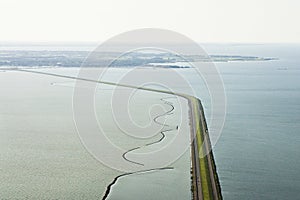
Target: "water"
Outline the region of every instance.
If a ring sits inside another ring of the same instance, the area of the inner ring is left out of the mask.
[[[97,161],[84,147],[79,139],[73,119],[72,104],[72,97],[74,86],[74,81],[63,78],[20,72],[7,71],[0,73],[0,126],[0,179],[5,181],[0,181],[0,199],[101,199],[107,187],[115,177],[125,172],[115,170],[113,166]],[[122,199],[138,198],[142,196],[156,199],[173,198],[191,199],[189,139],[188,113],[187,104],[181,109],[174,99],[168,99],[175,107],[173,113],[165,117],[160,117],[157,121],[164,121],[170,125],[164,129],[170,129],[162,142],[148,146],[140,150],[144,153],[155,150],[165,152],[152,160],[163,161],[168,160],[179,147],[172,151],[166,151],[168,144],[173,142],[175,136],[181,132],[183,149],[178,156],[179,160],[169,160],[167,166],[173,168],[166,170],[157,170],[129,175],[120,179],[112,189],[108,199],[112,199],[116,196],[123,196]],[[112,92],[112,86],[107,86],[102,90],[97,91],[95,97],[96,107],[95,112],[101,125],[110,141],[124,150],[118,155],[112,154],[106,149],[100,149],[106,152],[105,156],[124,162],[122,155],[126,150],[157,141],[161,137],[158,133],[148,139],[137,139],[121,132],[114,122],[114,117],[111,112],[110,99]],[[171,96],[137,91],[129,107],[134,120],[142,126],[153,121],[152,117],[160,114],[161,109],[154,111],[150,109],[153,105],[164,108],[163,110],[169,110],[170,106],[160,99]],[[142,153],[138,155],[128,154],[128,158],[146,164],[138,170],[153,169],[151,160],[146,160]],[[76,75],[78,69],[69,69],[48,69],[44,71],[60,74]],[[129,129],[130,134],[140,136],[139,132]],[[90,134],[93,130],[88,128],[85,130]],[[181,116],[183,120],[181,125],[178,120]],[[120,103],[124,104],[124,99],[119,99]],[[121,74],[118,69],[114,74]],[[116,114],[123,116],[121,112]],[[138,187],[142,184],[146,187]],[[101,145],[100,141],[95,144]],[[147,112],[151,110],[151,115]],[[177,130],[177,125],[181,127]]]
[[[224,82],[226,88],[228,104],[226,121],[223,133],[214,150],[215,156],[223,193],[224,199],[300,199],[300,176],[299,172],[300,168],[300,153],[299,149],[300,141],[300,61],[300,45],[254,45],[234,46],[235,45],[217,49],[213,47],[207,47],[208,51],[223,52],[234,54],[267,56],[280,58],[278,61],[262,62],[228,63],[218,63]]]
[[[65,81],[58,78],[40,76],[15,72],[0,72],[0,102],[0,171],[0,199],[100,199],[103,191],[112,178],[118,174],[116,171],[102,165],[89,154],[82,145],[77,135],[72,116],[72,88],[51,86],[50,82]]]

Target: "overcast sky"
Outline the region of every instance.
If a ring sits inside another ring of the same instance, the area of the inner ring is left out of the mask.
[[[122,32],[138,28],[161,28],[170,29],[182,33],[199,42],[252,42],[256,43],[273,42],[300,42],[300,1],[298,0],[147,0],[86,0],[82,1],[70,0],[0,0],[0,41],[20,41],[29,42],[64,41],[68,42],[73,41],[78,41],[82,42],[91,41],[100,42]]]

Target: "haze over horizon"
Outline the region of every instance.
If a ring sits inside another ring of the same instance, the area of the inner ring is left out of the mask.
[[[0,2],[0,21],[3,27],[0,33],[0,42],[101,42],[117,34],[134,29],[141,28],[160,28],[173,30],[183,34],[200,43],[300,43],[300,26],[297,26],[300,15],[298,9],[300,6],[300,2],[295,0],[251,0],[229,0],[225,1],[217,0],[193,0],[183,1],[175,0],[160,1],[156,0],[152,1],[146,1],[130,0],[124,1],[116,0],[104,1],[88,0],[83,2],[71,1],[48,0],[44,1],[30,0],[26,1],[12,0],[4,0]]]

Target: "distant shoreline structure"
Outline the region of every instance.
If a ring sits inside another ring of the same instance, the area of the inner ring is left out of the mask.
[[[279,60],[276,58],[269,58],[253,56],[227,55],[212,55],[208,56],[198,55],[185,55],[182,57],[169,53],[138,52],[133,52],[121,56],[121,57],[110,64],[111,67],[119,68],[134,67],[180,68],[191,68],[189,63],[198,62],[235,62],[258,61],[264,61]],[[80,67],[90,52],[88,51],[36,51],[14,50],[0,51],[0,67],[72,67]],[[121,53],[115,52],[97,52],[95,61],[89,59],[89,63],[85,63],[85,67],[97,67],[106,66],[112,57],[115,57]]]

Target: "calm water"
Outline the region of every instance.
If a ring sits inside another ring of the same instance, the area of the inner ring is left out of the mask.
[[[75,82],[69,79],[19,72],[7,71],[0,74],[0,199],[101,199],[108,185],[113,181],[115,177],[124,173],[107,166],[96,160],[84,147],[79,139],[73,119],[72,104],[72,96]],[[187,102],[181,109],[175,99],[171,98],[167,100],[175,106],[171,114],[157,118],[158,122],[168,124],[168,128],[157,124],[159,129],[166,131],[164,139],[160,142],[134,151],[140,155],[128,153],[127,158],[145,164],[134,171],[139,171],[158,168],[152,166],[152,162],[143,155],[148,152],[162,150],[158,157],[153,158],[158,162],[168,160],[167,166],[173,168],[168,170],[156,170],[138,173],[122,177],[112,188],[108,199],[191,199],[189,140],[190,132]],[[161,140],[160,133],[144,139],[137,138],[141,133],[130,128],[126,129],[132,136],[123,133],[115,123],[111,108],[112,86],[106,87],[96,91],[95,98],[96,105],[95,113],[100,124],[106,135],[112,143],[123,150],[120,154],[113,154],[106,149],[101,149],[107,157],[112,157],[119,162],[119,167],[126,162],[122,158],[122,154],[128,150]],[[169,97],[171,95],[138,91],[132,97],[128,108],[133,119],[139,126],[144,126],[154,122],[152,117],[161,115],[171,108],[160,99]],[[184,148],[176,158],[181,157],[177,160],[170,158],[177,149],[173,151],[164,151],[173,141],[180,132],[180,143]],[[59,74],[77,75],[78,69],[48,69],[43,71]],[[153,104],[164,109],[152,110]],[[123,104],[128,103],[123,99],[119,99],[118,103]],[[114,74],[122,74],[123,70],[115,70]],[[85,131],[89,134],[94,131],[88,127]],[[124,113],[116,113],[122,118]],[[182,124],[178,123],[182,116]],[[99,141],[95,145],[102,145]],[[176,125],[180,125],[177,131]]]
[[[300,45],[251,45],[241,46],[234,45],[218,47],[214,46],[207,47],[208,52],[247,55],[253,55],[279,58],[279,61],[263,62],[227,63],[221,63],[217,64],[221,72],[226,88],[228,104],[227,117],[223,133],[214,151],[223,193],[224,199],[300,199],[300,159],[300,122]]]

